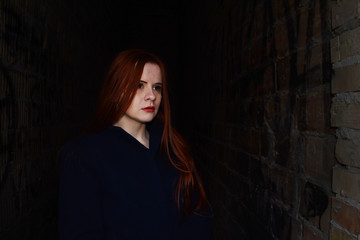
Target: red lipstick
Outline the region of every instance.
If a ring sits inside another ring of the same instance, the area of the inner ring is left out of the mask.
[[[141,109],[147,112],[154,112],[155,111],[155,107],[153,106],[149,106]]]

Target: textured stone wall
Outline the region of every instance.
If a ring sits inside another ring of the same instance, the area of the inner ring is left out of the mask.
[[[332,186],[332,190],[335,194],[332,199],[332,208],[331,239],[359,239],[360,235],[360,151],[360,82],[359,78],[360,28],[360,2],[353,0],[342,0],[333,5],[332,10],[332,30],[334,33],[331,40],[331,56],[334,72],[331,84],[331,91],[333,95],[331,107],[331,125],[336,128],[336,136],[337,138],[335,152],[337,163],[333,168]]]
[[[182,90],[183,113],[194,117],[185,119],[188,130],[187,135],[192,141],[198,165],[214,209],[215,219],[214,239],[329,239],[332,222],[332,203],[335,195],[332,174],[333,168],[336,163],[335,146],[343,146],[358,151],[353,139],[336,140],[335,131],[330,124],[330,107],[347,111],[345,118],[353,128],[358,110],[356,101],[344,109],[339,95],[332,102],[331,82],[334,73],[341,78],[348,73],[337,73],[341,68],[333,70],[330,53],[330,41],[334,38],[332,30],[333,5],[339,6],[343,3],[324,0],[302,1],[298,0],[246,1],[215,0],[200,4],[191,3],[184,16],[188,23],[182,30],[190,36],[184,40],[183,58],[185,73],[183,78],[187,87]],[[355,168],[336,167],[333,176],[356,183]],[[348,184],[348,188],[358,193],[358,186]],[[343,199],[336,198],[336,204],[344,204]],[[348,69],[349,74],[356,75],[356,71]],[[337,117],[332,117],[333,126],[339,126],[334,123]],[[349,17],[345,10],[340,16]],[[343,84],[339,82],[339,88],[344,88]]]
[[[88,114],[89,109],[81,109],[86,105],[76,96],[84,96],[79,89],[83,85],[77,68],[81,67],[79,54],[86,57],[84,47],[82,48],[65,19],[63,2],[55,1],[29,0],[2,0],[0,4],[0,138],[1,145],[0,156],[0,239],[57,239],[57,233],[56,219],[57,213],[57,154],[64,141],[76,135],[80,130],[81,123]],[[90,104],[95,101],[86,100]]]

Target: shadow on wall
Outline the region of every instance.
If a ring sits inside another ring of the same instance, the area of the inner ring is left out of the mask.
[[[184,110],[183,115],[197,116],[186,121],[197,158],[197,163],[215,211],[216,219],[214,239],[227,239],[243,237],[245,239],[283,239],[308,238],[313,235],[328,238],[330,233],[331,191],[331,177],[332,167],[335,163],[334,148],[335,140],[334,129],[331,129],[329,116],[331,99],[330,86],[333,71],[330,57],[331,21],[329,11],[329,1],[324,0],[312,1],[210,1],[206,5],[194,4],[192,10],[188,9],[188,25],[183,29],[193,37],[186,40],[183,56],[185,69],[189,69],[183,80],[192,86],[181,101],[192,107]],[[190,60],[186,57],[194,52],[199,54]]]
[[[0,162],[0,239],[57,239],[56,217],[57,213],[57,171],[56,160],[59,149],[66,140],[76,135],[81,129],[85,116],[89,115],[90,104],[96,98],[90,94],[79,94],[81,86],[85,86],[84,92],[90,89],[79,80],[78,68],[82,68],[81,58],[77,55],[86,49],[87,44],[82,44],[82,51],[70,31],[66,31],[54,11],[57,6],[58,2],[46,3],[36,0],[29,2],[24,0],[18,1],[5,0],[0,2],[0,108],[0,131],[1,135]],[[87,74],[81,74],[82,81],[91,81]],[[84,97],[87,104],[82,103],[79,97]]]

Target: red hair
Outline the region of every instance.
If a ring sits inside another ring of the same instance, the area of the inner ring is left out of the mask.
[[[183,207],[185,216],[189,214],[195,209],[205,211],[208,203],[201,181],[195,166],[190,148],[186,142],[176,130],[172,128],[170,116],[170,107],[166,83],[166,76],[163,62],[154,54],[141,50],[134,49],[121,52],[114,60],[105,76],[94,118],[86,132],[96,132],[102,130],[118,121],[125,113],[130,105],[137,91],[139,83],[145,63],[152,63],[156,64],[160,67],[162,80],[162,99],[156,119],[158,121],[163,124],[164,128],[161,143],[161,152],[164,152],[173,166],[180,171],[180,175],[177,184],[175,194],[179,210]],[[192,203],[192,194],[195,189],[198,194],[196,203]]]

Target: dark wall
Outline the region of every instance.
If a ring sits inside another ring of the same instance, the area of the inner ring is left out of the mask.
[[[0,112],[1,116],[0,189],[0,239],[17,239],[50,238],[56,236],[56,228],[54,224],[56,212],[56,158],[57,152],[68,132],[63,131],[67,116],[66,112],[73,102],[72,96],[73,86],[64,76],[64,70],[72,65],[73,55],[71,55],[71,39],[64,32],[63,26],[58,24],[50,8],[40,1],[0,1],[1,31],[0,41],[1,48],[0,91],[1,99]]]
[[[189,3],[184,18],[185,25],[182,30],[182,80],[185,84],[181,94],[182,114],[196,117],[184,118],[197,160],[198,167],[201,171],[209,197],[213,205],[215,216],[214,238],[222,239],[328,239],[330,227],[331,197],[331,177],[332,167],[335,163],[335,132],[330,126],[330,110],[331,98],[330,87],[332,71],[330,56],[331,22],[330,16],[331,2],[323,0],[309,1],[239,1],[221,0]]]
[[[0,169],[0,239],[57,239],[57,155],[63,144],[81,133],[91,119],[96,103],[99,86],[107,66],[119,51],[129,48],[143,48],[153,51],[162,57],[168,65],[170,76],[174,75],[177,70],[177,20],[177,2],[143,1],[124,3],[120,1],[81,1],[5,0],[0,2],[0,87],[0,132],[1,136]]]

